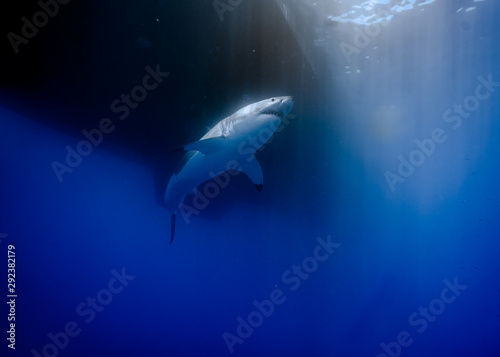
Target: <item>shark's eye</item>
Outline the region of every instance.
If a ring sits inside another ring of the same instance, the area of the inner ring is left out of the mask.
[[[274,102],[275,100],[275,98],[272,98],[271,101]]]

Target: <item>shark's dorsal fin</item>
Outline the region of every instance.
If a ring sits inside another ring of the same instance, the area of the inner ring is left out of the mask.
[[[218,136],[220,137],[215,137],[201,140],[185,145],[184,148],[186,151],[193,150],[199,151],[205,155],[209,155],[221,149],[228,140],[223,136]]]
[[[252,155],[252,157],[249,157],[250,161],[246,161],[244,165],[241,166],[241,170],[240,171],[247,175],[252,181],[255,184],[258,191],[261,191],[263,187],[263,175],[261,167],[258,161],[255,156]]]

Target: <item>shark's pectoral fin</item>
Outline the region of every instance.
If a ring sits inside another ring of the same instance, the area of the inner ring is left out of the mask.
[[[255,157],[256,156],[252,156],[250,161],[245,161],[245,162],[244,166],[243,164],[240,171],[247,175],[252,181],[256,186],[256,188],[259,192],[262,191],[263,187],[263,175],[261,167],[258,161]]]
[[[205,155],[209,155],[223,148],[227,141],[227,139],[223,136],[215,137],[201,140],[185,145],[184,148],[186,151],[193,150],[199,151]]]

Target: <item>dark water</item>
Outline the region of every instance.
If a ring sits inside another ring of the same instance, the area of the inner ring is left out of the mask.
[[[12,33],[22,35],[23,17],[31,21],[41,6],[35,2],[21,2],[2,14],[3,39],[0,79],[0,248],[3,261],[1,325],[2,356],[126,356],[149,355],[184,356],[497,356],[500,350],[499,221],[499,167],[500,63],[497,19],[500,8],[494,1],[275,1],[145,1],[71,2],[47,8],[53,13],[31,38],[12,46]],[[200,137],[219,120],[252,102],[278,95],[294,95],[295,103],[283,129],[256,155],[264,171],[264,190],[259,193],[245,175],[237,175],[188,221],[179,217],[175,241],[169,246],[170,217],[162,202],[166,183],[184,154],[173,150]],[[15,251],[15,298],[8,290],[8,249]],[[15,323],[15,351],[7,339],[11,321]],[[15,315],[9,309],[11,299],[15,299]]]

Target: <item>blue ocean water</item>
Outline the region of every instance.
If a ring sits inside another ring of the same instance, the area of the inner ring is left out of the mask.
[[[69,3],[46,2],[47,21],[27,43],[4,38],[0,94],[0,247],[4,270],[1,285],[2,356],[125,356],[148,355],[187,356],[497,356],[500,350],[499,221],[499,166],[500,64],[497,17],[500,7],[493,1],[245,1],[222,1]],[[184,154],[174,149],[201,138],[218,121],[252,102],[280,95],[293,95],[295,104],[283,127],[256,155],[264,173],[264,190],[258,193],[246,175],[233,176],[195,215],[177,218],[175,241],[170,245],[170,216],[162,201],[166,184]],[[11,13],[4,32],[23,35],[24,16],[33,22],[41,4],[27,2]],[[15,266],[8,266],[8,252],[14,252]]]

